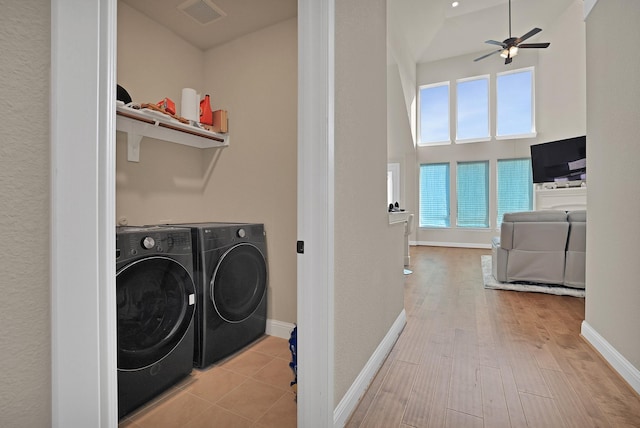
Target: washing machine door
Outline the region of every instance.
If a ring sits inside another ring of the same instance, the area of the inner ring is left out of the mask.
[[[180,342],[187,332],[194,314],[195,304],[195,287],[189,272],[177,261],[163,257],[149,257],[127,265],[116,273],[117,296],[118,370],[137,370],[155,364],[171,352]]]
[[[220,257],[210,284],[210,297],[214,307],[220,317],[227,322],[234,323],[242,322],[253,314],[260,304],[266,293],[267,281],[267,264],[264,255],[255,245],[248,243],[241,243],[230,248]]]

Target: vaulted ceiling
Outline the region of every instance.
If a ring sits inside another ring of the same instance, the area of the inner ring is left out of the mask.
[[[388,26],[400,33],[404,43],[408,46],[409,52],[416,63],[428,62],[455,56],[473,53],[487,53],[496,48],[483,42],[490,39],[501,41],[509,37],[509,0],[458,0],[459,6],[452,7],[453,0],[388,0]],[[529,42],[544,42],[544,29],[553,26],[555,19],[576,0],[512,0],[511,8],[512,22],[512,35],[517,38],[535,27],[542,28],[543,32],[531,38]]]
[[[488,53],[494,48],[483,42],[489,39],[501,41],[509,37],[508,0],[458,0],[459,5],[454,8],[451,0],[388,0],[388,26],[399,33],[415,63],[427,62],[470,53]],[[256,31],[297,15],[297,0],[120,0],[159,23],[193,45],[204,50],[226,43],[245,34]],[[512,0],[512,35],[517,38],[535,27],[544,29],[553,25],[555,20],[574,0]],[[196,11],[210,8],[221,15],[217,19],[207,24],[202,24],[183,11],[184,6]],[[528,40],[532,42],[544,41],[544,31]]]

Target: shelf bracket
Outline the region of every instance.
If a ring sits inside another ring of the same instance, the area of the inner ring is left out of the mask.
[[[143,136],[141,135],[131,133],[127,133],[127,146],[128,148],[127,153],[127,157],[128,161],[133,162],[139,162],[140,148],[140,143]]]

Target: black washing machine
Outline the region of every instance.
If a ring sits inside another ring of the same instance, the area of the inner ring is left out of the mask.
[[[116,277],[118,364],[118,414],[121,418],[188,375],[193,368],[194,326],[196,294],[193,276],[193,263],[191,233],[188,228],[166,227],[118,227],[116,231]]]
[[[267,310],[267,250],[264,224],[230,223],[198,223],[179,225],[191,228],[194,253],[194,266],[197,295],[196,316],[196,337],[194,351],[194,367],[204,368],[241,349],[265,334]]]

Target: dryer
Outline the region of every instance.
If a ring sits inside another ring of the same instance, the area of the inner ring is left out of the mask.
[[[197,295],[196,316],[196,336],[194,350],[194,367],[204,368],[240,350],[265,334],[267,310],[267,290],[268,272],[266,236],[264,224],[240,223],[196,223],[179,225],[191,228],[194,253],[194,266]]]
[[[116,276],[118,372],[118,414],[121,418],[188,375],[193,368],[194,324],[196,294],[193,276],[193,264],[191,234],[189,228],[165,227],[118,227],[116,231]]]

